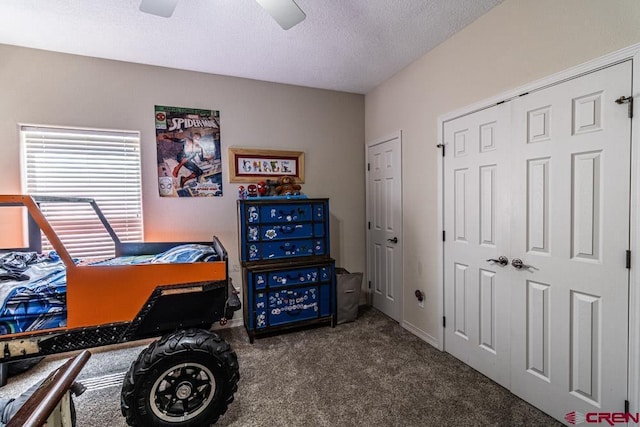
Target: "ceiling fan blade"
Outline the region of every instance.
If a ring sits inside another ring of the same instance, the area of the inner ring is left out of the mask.
[[[143,12],[167,18],[172,15],[176,7],[178,0],[141,0],[139,10]]]
[[[293,0],[256,0],[275,20],[284,30],[287,30],[301,22],[305,19],[306,15]]]

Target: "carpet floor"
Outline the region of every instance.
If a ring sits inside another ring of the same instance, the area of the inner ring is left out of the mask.
[[[235,399],[216,426],[362,426],[503,425],[553,426],[561,424],[448,354],[437,350],[403,329],[395,322],[373,309],[363,309],[356,322],[339,325],[335,328],[321,327],[257,339],[250,344],[244,328],[230,328],[217,331],[232,345],[238,356],[241,376]],[[92,350],[92,356],[78,378],[89,389],[75,400],[79,427],[126,426],[119,405],[121,381],[128,366],[148,343],[141,345]],[[59,356],[47,358],[32,370],[12,378],[6,386],[0,389],[0,397],[15,397],[67,359]]]

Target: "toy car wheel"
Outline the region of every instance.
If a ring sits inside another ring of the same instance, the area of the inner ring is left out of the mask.
[[[173,333],[153,343],[140,354],[137,360],[133,362],[124,380],[121,397],[121,408],[128,424],[134,426],[203,426],[215,423],[233,400],[239,378],[239,371],[237,357],[228,343],[211,331],[193,329]]]
[[[43,360],[45,356],[41,356],[37,357],[11,362],[8,362],[8,376],[14,376],[27,371],[35,366]]]

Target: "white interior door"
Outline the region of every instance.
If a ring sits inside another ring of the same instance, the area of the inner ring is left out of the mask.
[[[628,319],[628,270],[625,265],[626,251],[629,247],[630,145],[631,137],[627,106],[614,103],[618,97],[631,95],[631,61],[623,63],[513,100],[513,161],[516,168],[513,177],[511,237],[511,256],[532,267],[513,270],[512,295],[513,319],[512,353],[512,391],[560,420],[569,412],[622,411],[627,394]]]
[[[631,95],[631,62],[628,61],[536,91],[491,108],[445,123],[444,135],[447,152],[444,163],[445,283],[445,350],[561,421],[569,412],[622,412],[627,395],[629,274],[625,261],[629,246],[631,127],[627,106],[617,104],[614,100]],[[483,152],[484,126],[494,126],[495,152]],[[483,262],[503,254],[510,262],[503,268]],[[485,344],[485,336],[495,337],[494,348]],[[495,325],[495,334],[487,336],[488,324]],[[491,245],[483,236],[492,229]]]
[[[509,159],[506,155],[509,147],[509,104],[503,104],[445,123],[444,140],[447,148],[444,171],[445,195],[445,309],[447,324],[445,331],[445,345],[448,352],[505,387],[509,386],[510,348],[509,330],[510,314],[509,268],[506,259],[500,264],[499,257],[508,255],[509,237]]]
[[[400,322],[402,302],[402,231],[401,134],[368,145],[367,152],[368,165],[367,188],[368,254],[368,278],[371,283],[373,306],[395,320]]]

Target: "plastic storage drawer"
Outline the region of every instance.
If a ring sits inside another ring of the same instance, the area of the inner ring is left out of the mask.
[[[330,245],[329,236],[328,199],[320,199],[272,200],[256,198],[238,201],[238,209],[240,244],[239,250],[241,262],[256,262],[319,256],[328,258]]]
[[[293,327],[301,323],[328,322],[335,325],[335,273],[334,262],[331,258],[325,261],[313,263],[302,262],[283,264],[261,265],[245,267],[244,271],[245,325],[249,334],[251,341],[256,333],[272,331],[286,327]]]

